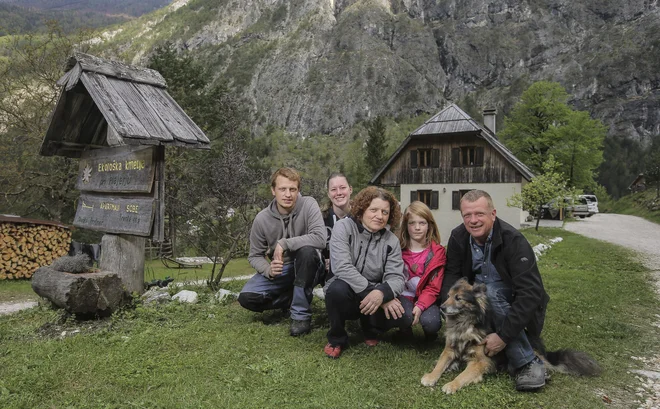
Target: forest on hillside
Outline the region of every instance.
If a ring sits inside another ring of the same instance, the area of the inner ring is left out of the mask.
[[[137,17],[155,10],[169,4],[171,0],[79,0],[75,1],[67,0],[0,0],[0,2],[28,8],[34,8],[42,10],[57,11],[95,12],[100,14],[113,15],[125,15]]]

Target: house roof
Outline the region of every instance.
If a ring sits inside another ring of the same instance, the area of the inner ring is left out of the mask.
[[[645,184],[645,175],[642,173],[640,173],[633,181],[629,186],[628,189],[631,190],[637,185],[641,184]]]
[[[57,83],[62,89],[47,132],[41,147],[41,154],[47,156],[56,155],[79,157],[82,151],[88,148],[111,147],[127,145],[167,145],[206,149],[210,148],[210,142],[203,132],[186,114],[167,92],[165,80],[157,71],[102,59],[88,54],[76,53],[68,61],[67,72]]]
[[[468,133],[472,133],[485,140],[509,162],[514,168],[520,172],[525,179],[530,180],[535,176],[530,169],[522,162],[507,148],[501,143],[491,131],[477,122],[455,104],[451,104],[435,115],[418,128],[409,134],[399,147],[386,163],[380,168],[376,174],[370,181],[374,185],[387,169],[393,164],[412,139],[425,138],[431,136],[441,137],[458,134]]]

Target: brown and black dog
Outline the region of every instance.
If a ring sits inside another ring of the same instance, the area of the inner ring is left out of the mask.
[[[443,392],[451,395],[466,385],[482,381],[484,375],[506,365],[506,357],[503,351],[492,358],[486,356],[482,342],[489,333],[493,332],[490,320],[489,305],[484,284],[471,285],[464,279],[459,279],[451,289],[447,300],[441,306],[446,318],[445,335],[445,347],[433,371],[423,376],[420,382],[425,386],[434,386],[445,371],[457,369],[462,362],[468,365],[456,378],[442,387]],[[601,372],[598,364],[584,352],[570,350],[562,350],[546,353],[541,339],[533,339],[529,339],[537,355],[542,359],[549,370],[576,375],[597,375]]]

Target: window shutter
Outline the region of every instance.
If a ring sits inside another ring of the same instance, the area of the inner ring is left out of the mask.
[[[439,205],[438,206],[439,198],[439,192],[437,191],[432,191],[431,194],[431,198],[430,209],[438,209]]]
[[[460,195],[460,191],[452,191],[452,210],[460,210],[460,201],[461,197]]]
[[[418,168],[417,155],[417,150],[413,150],[411,151],[410,152],[411,168],[414,169]]]
[[[413,202],[418,200],[418,195],[417,191],[411,191],[410,194],[410,203],[414,203]]]
[[[482,147],[476,147],[475,162],[475,166],[483,166],[484,154],[484,148]]]
[[[440,150],[438,149],[433,149],[432,152],[432,167],[435,168],[439,168],[440,166],[440,157],[439,159],[440,154]]]
[[[452,167],[459,167],[460,165],[460,157],[461,149],[459,148],[453,148],[452,151]]]

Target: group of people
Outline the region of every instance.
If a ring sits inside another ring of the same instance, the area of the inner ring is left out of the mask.
[[[516,385],[519,390],[533,390],[545,385],[545,370],[542,362],[535,355],[527,338],[528,334],[541,335],[548,300],[531,246],[515,228],[498,218],[490,195],[482,190],[471,190],[462,197],[460,206],[463,223],[452,231],[446,250],[442,245],[438,226],[429,208],[419,200],[411,203],[402,214],[398,201],[391,192],[373,185],[363,189],[351,200],[352,188],[343,173],[333,173],[327,180],[326,187],[330,205],[322,212],[315,198],[300,195],[300,175],[292,168],[280,168],[271,177],[272,202],[255,217],[250,235],[249,263],[258,272],[244,286],[237,300],[243,307],[256,312],[278,309],[291,314],[290,335],[299,336],[311,332],[311,305],[314,287],[321,284],[325,295],[325,303],[330,326],[324,351],[328,357],[338,358],[348,346],[349,338],[345,326],[347,320],[359,320],[366,346],[376,346],[383,332],[397,327],[403,336],[413,337],[413,326],[420,324],[426,340],[435,340],[442,325],[441,307],[454,283],[462,277],[485,284],[492,308],[494,331],[483,340],[485,352],[491,357],[503,350],[516,374]]]

